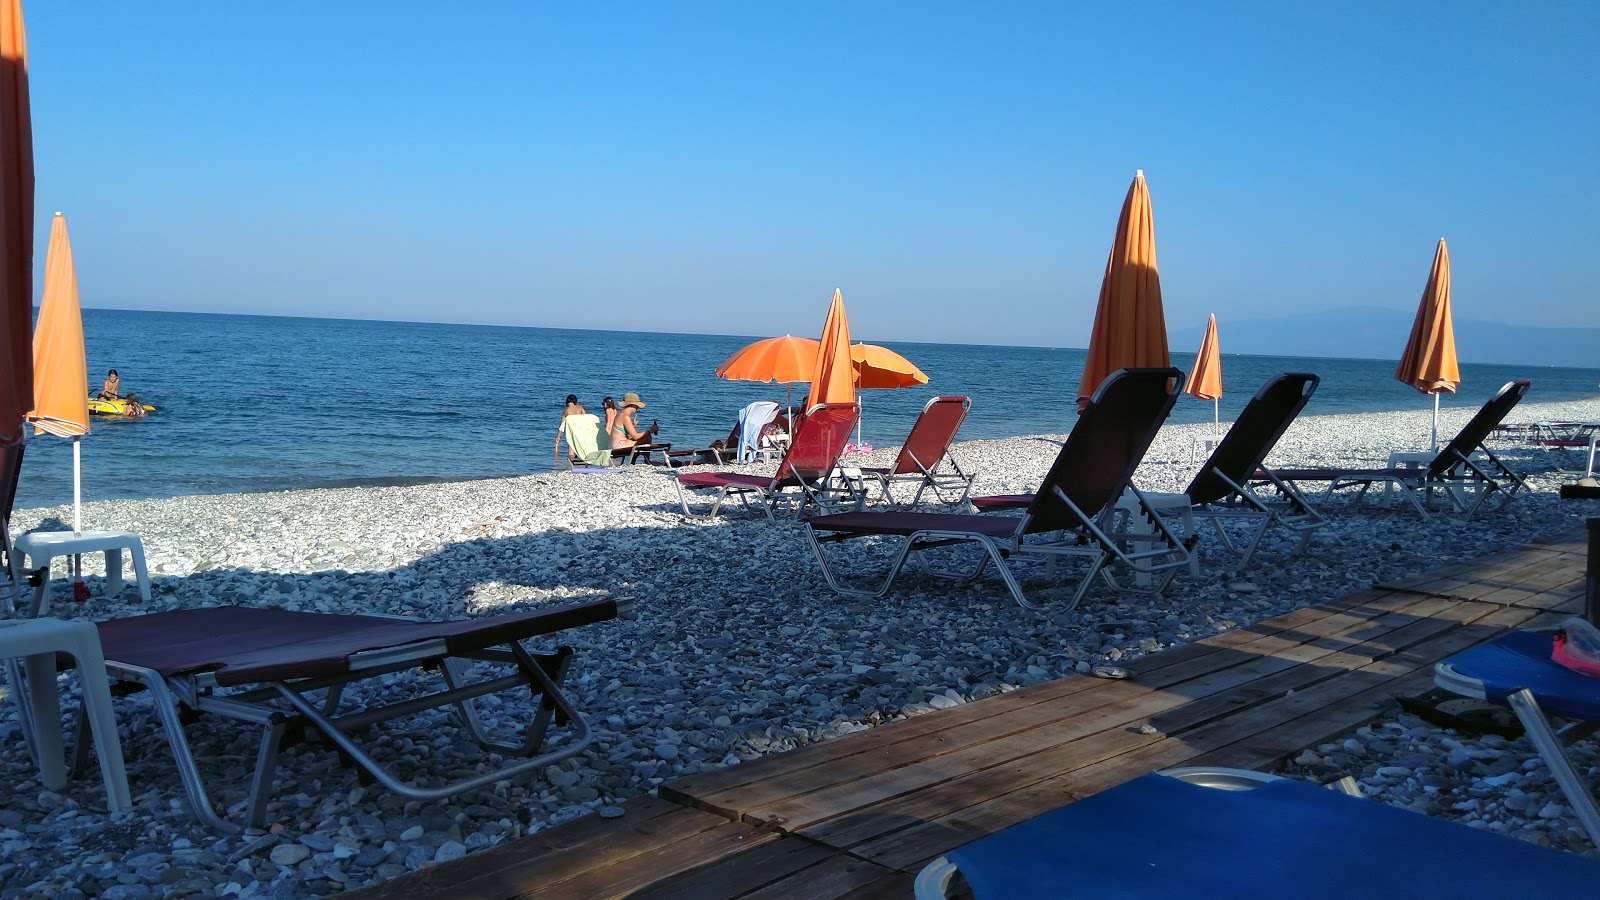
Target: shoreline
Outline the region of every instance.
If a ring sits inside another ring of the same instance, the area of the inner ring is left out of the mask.
[[[1535,489],[1504,509],[1430,528],[1405,507],[1333,514],[1303,557],[1284,562],[1293,537],[1270,531],[1252,567],[1236,576],[1213,534],[1201,534],[1202,576],[1182,576],[1162,595],[1115,594],[1097,585],[1073,612],[1058,608],[1073,586],[1030,590],[1042,613],[1024,611],[993,581],[964,586],[910,576],[880,601],[841,597],[826,588],[793,521],[682,519],[673,484],[658,467],[580,478],[551,473],[382,487],[326,488],[89,502],[83,512],[88,526],[136,531],[145,541],[155,596],[146,608],[133,591],[76,605],[56,597],[53,614],[91,619],[227,602],[333,612],[376,612],[444,618],[609,596],[635,601],[638,618],[559,633],[577,652],[569,691],[597,734],[595,747],[537,777],[435,803],[408,803],[379,788],[363,788],[327,749],[302,746],[285,751],[268,833],[218,836],[190,823],[168,751],[147,702],[137,696],[117,701],[136,812],[107,817],[99,779],[91,774],[58,795],[43,791],[18,742],[14,706],[0,708],[0,729],[13,737],[0,786],[0,839],[8,843],[3,884],[33,892],[76,887],[88,895],[121,883],[128,897],[168,894],[317,895],[364,885],[596,811],[675,778],[1165,649],[1339,595],[1579,526],[1594,506],[1555,499],[1556,465],[1583,467],[1581,454],[1507,448],[1507,460]],[[1280,466],[1383,463],[1405,433],[1425,442],[1432,410],[1301,417],[1268,460]],[[1060,434],[958,442],[953,452],[984,494],[1031,490],[1055,455]],[[1435,810],[1589,853],[1569,814],[1539,815],[1550,805],[1530,772],[1523,817],[1500,807]],[[1136,479],[1147,491],[1180,491],[1202,460],[1190,451],[1211,425],[1163,427]],[[221,776],[253,754],[254,732],[228,725],[191,727],[189,735],[220,803],[235,803],[244,790]],[[1599,400],[1521,405],[1510,418],[1600,420]],[[1394,729],[1380,726],[1350,749],[1319,754],[1314,771],[1325,776],[1324,758],[1353,765],[1383,741],[1395,744]],[[422,773],[470,759],[452,745],[410,761]],[[71,509],[51,506],[13,514],[17,535]],[[1432,796],[1421,782],[1414,790],[1385,787],[1387,802],[1418,803]],[[1401,730],[1411,757],[1437,738],[1410,723]],[[1444,410],[1440,433],[1451,436],[1475,410]],[[101,589],[97,556],[85,558],[91,588]],[[887,465],[895,448],[883,447],[861,461]],[[509,702],[496,714],[514,721],[526,711]],[[1495,759],[1520,762],[1502,746]]]

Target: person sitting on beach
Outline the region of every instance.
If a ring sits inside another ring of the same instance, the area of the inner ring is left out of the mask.
[[[612,449],[625,449],[639,444],[650,443],[659,431],[658,424],[653,421],[650,427],[642,430],[637,427],[636,412],[647,406],[636,392],[626,392],[623,398],[620,409],[612,423]]]
[[[566,418],[570,415],[579,415],[586,414],[586,409],[579,403],[576,394],[570,394],[566,396],[565,407],[558,422],[558,429],[555,441],[554,452],[559,450],[562,435],[562,431]]]
[[[139,400],[136,393],[130,392],[124,399],[124,407],[122,415],[127,418],[137,418],[145,416],[146,412]]]
[[[97,395],[97,399],[108,400],[116,400],[120,399],[119,390],[120,385],[117,370],[110,369],[101,389]]]
[[[614,434],[615,424],[618,413],[615,401],[611,396],[605,396],[602,401],[602,405],[605,417],[604,424],[606,434],[610,435]]]

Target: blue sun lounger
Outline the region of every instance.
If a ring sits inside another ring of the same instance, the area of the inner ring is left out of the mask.
[[[1178,770],[1150,774],[986,837],[934,860],[916,879],[918,900],[944,897],[960,874],[977,900],[1075,897],[1116,898],[1281,898],[1343,900],[1362,897],[1438,898],[1593,897],[1600,888],[1600,862],[1296,781],[1228,770]],[[1272,780],[1256,784],[1236,775]]]
[[[1600,680],[1569,669],[1552,660],[1552,631],[1514,631],[1446,658],[1435,665],[1435,683],[1442,688],[1464,696],[1509,706],[1515,713],[1593,842],[1600,847],[1600,809],[1586,779],[1571,761],[1545,713],[1571,719],[1600,722]],[[1600,894],[1600,881],[1590,892]]]

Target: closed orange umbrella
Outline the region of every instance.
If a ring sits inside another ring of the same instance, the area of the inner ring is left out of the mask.
[[[1432,449],[1437,451],[1439,394],[1443,392],[1454,392],[1460,381],[1450,306],[1450,283],[1449,260],[1445,240],[1440,238],[1428,281],[1423,293],[1407,344],[1395,371],[1395,378],[1422,392],[1434,395],[1434,412],[1432,434]]]
[[[1209,399],[1214,401],[1214,434],[1219,431],[1219,400],[1223,393],[1219,349],[1215,317],[1211,314],[1189,378],[1184,388],[1185,392],[1200,399]]]
[[[0,430],[0,443],[12,444],[23,440],[23,416],[33,405],[32,356],[30,342],[33,300],[33,227],[34,179],[26,43],[20,0],[0,0],[0,291],[0,355]]]
[[[35,426],[35,433],[47,433],[73,439],[74,479],[74,533],[81,533],[79,438],[90,431],[86,393],[86,360],[79,295],[64,217],[58,211],[53,218],[39,316],[33,339],[35,405],[26,418]]]
[[[854,403],[854,380],[848,324],[841,291],[836,289],[832,299],[822,332],[816,365],[810,381],[810,389],[805,403],[807,409],[821,403]]]
[[[1088,399],[1106,377],[1118,369],[1133,367],[1165,367],[1170,365],[1159,278],[1157,270],[1150,197],[1141,169],[1136,173],[1122,208],[1099,297],[1078,399],[1080,410],[1087,406]]]
[[[856,385],[857,389],[899,388],[928,383],[929,377],[916,366],[899,354],[882,346],[858,343],[851,346],[851,357],[856,373]]]

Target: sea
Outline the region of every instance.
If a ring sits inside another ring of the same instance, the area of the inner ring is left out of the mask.
[[[742,406],[756,400],[786,401],[782,384],[721,380],[712,373],[719,363],[759,336],[682,334],[93,309],[83,312],[88,369],[84,388],[98,388],[108,368],[117,368],[123,387],[157,410],[138,420],[96,417],[80,448],[83,501],[410,483],[522,475],[550,471],[558,421],[569,392],[598,415],[602,397],[638,392],[648,405],[639,418],[660,423],[659,441],[699,448],[727,437]],[[963,440],[1070,431],[1085,353],[1082,349],[895,342],[857,335],[895,350],[931,377],[927,386],[863,392],[860,444],[899,444],[928,398],[949,393],[973,398]],[[1224,355],[1220,420],[1230,422],[1259,386],[1278,371],[1311,371],[1322,378],[1307,415],[1417,409],[1418,441],[1426,440],[1432,400],[1393,379],[1394,360]],[[1510,379],[1531,378],[1530,402],[1588,399],[1600,394],[1600,370],[1463,363],[1460,391],[1443,399],[1445,407],[1477,407]],[[72,441],[39,434],[29,438],[15,505],[25,509],[72,503]],[[1184,395],[1171,422],[1211,422],[1213,403]],[[1174,351],[1173,364],[1188,372],[1194,354]],[[792,402],[802,403],[807,385],[795,384]]]

